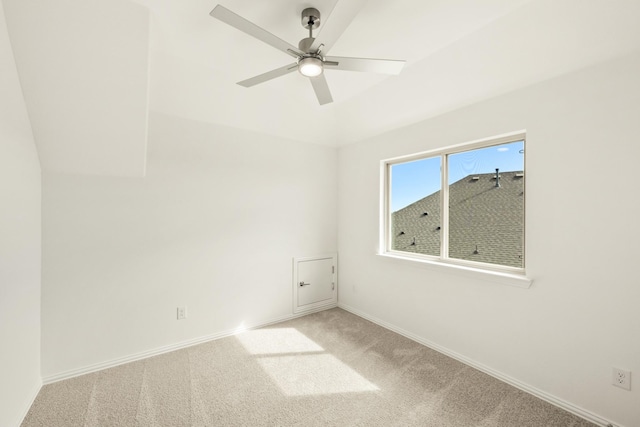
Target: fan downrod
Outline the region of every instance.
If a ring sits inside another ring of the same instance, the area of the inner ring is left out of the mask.
[[[313,34],[313,30],[319,28],[320,24],[320,12],[315,8],[307,8],[302,11],[301,16],[301,23],[304,28],[309,30],[309,37],[303,39],[299,41],[298,48],[305,53],[311,53],[310,48],[313,43],[314,39]]]

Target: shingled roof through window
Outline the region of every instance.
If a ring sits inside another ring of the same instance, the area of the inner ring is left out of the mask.
[[[524,228],[524,175],[522,171],[499,173],[499,186],[496,186],[496,173],[470,175],[449,186],[449,257],[459,259],[524,268],[523,252]],[[438,256],[440,252],[441,227],[440,206],[440,190],[397,211],[392,214],[392,249],[397,250]]]

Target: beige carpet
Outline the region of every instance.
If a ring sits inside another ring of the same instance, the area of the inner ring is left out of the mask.
[[[340,309],[333,309],[275,325],[94,373],[44,386],[23,423],[22,427],[123,426],[430,426],[528,427],[586,427],[592,424],[443,355]]]

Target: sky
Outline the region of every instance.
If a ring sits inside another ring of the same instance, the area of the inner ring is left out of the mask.
[[[392,165],[391,170],[391,211],[394,212],[441,189],[441,174],[440,169],[441,156]],[[524,141],[518,141],[454,154],[449,156],[449,185],[471,174],[495,173],[497,167],[503,172],[514,171],[524,171]]]

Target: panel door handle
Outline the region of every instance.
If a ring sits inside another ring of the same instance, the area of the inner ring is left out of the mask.
[[[304,281],[300,281],[302,282],[299,282],[299,286],[301,287],[311,285],[311,283],[305,283]]]

